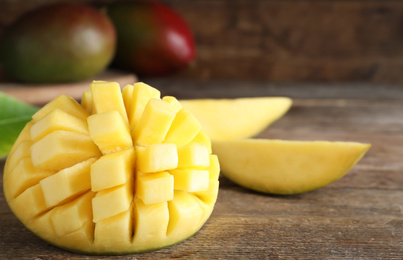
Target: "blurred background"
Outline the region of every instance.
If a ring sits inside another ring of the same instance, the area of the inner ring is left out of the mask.
[[[387,0],[319,0],[315,1],[309,0],[290,1],[276,0],[197,0],[193,1],[179,0],[161,0],[181,15],[191,28],[196,42],[196,59],[188,67],[168,77],[176,79],[211,80],[254,81],[276,83],[340,83],[349,82],[395,84],[403,84],[403,1]],[[0,0],[0,36],[6,26],[26,12],[47,4],[67,1],[53,0]],[[78,2],[97,3],[106,1],[72,1],[66,2]]]

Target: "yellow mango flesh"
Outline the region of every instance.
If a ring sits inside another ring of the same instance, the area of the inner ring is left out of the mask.
[[[51,244],[73,251],[88,254],[123,254],[148,251],[172,245],[186,239],[200,229],[211,214],[218,195],[219,164],[216,156],[211,153],[211,142],[207,135],[200,131],[201,126],[189,111],[183,109],[175,97],[160,97],[159,91],[143,83],[125,86],[122,91],[117,83],[94,81],[84,93],[81,105],[71,98],[63,95],[50,102],[36,113],[20,134],[7,159],[4,172],[4,195],[11,209],[26,227]]]
[[[131,128],[135,128],[135,127],[142,116],[145,108],[149,100],[153,98],[160,99],[161,93],[156,89],[148,85],[141,82],[137,82],[131,86],[129,85],[125,87],[124,91],[124,99],[128,101],[125,102],[127,108],[127,112],[129,119],[129,123]]]
[[[125,211],[129,209],[131,202],[133,198],[133,191],[130,183],[129,183],[115,187],[97,192],[92,202],[93,222],[96,223],[100,221],[116,215]]]
[[[124,184],[129,181],[132,177],[132,170],[135,164],[135,153],[134,149],[127,149],[122,151],[105,155],[91,165],[91,191],[98,191],[110,188]]]
[[[165,138],[167,133],[171,127],[173,121],[176,115],[174,107],[169,103],[160,99],[150,99],[144,109],[142,116],[133,130],[132,134],[135,144],[143,146],[154,144],[162,143]],[[159,124],[158,128],[154,127]]]
[[[60,95],[60,96],[51,101],[43,107],[32,116],[33,121],[38,121],[51,112],[57,109],[58,109],[67,113],[71,115],[85,120],[89,115],[87,111],[79,104],[72,98],[66,95]]]
[[[51,132],[58,130],[66,130],[80,133],[88,135],[88,127],[86,123],[82,120],[71,115],[59,109],[55,109],[44,117],[36,123],[30,128],[30,135],[33,141],[37,141],[47,135]]]
[[[172,96],[164,96],[162,99],[162,100],[167,102],[171,104],[175,111],[175,113],[182,109],[183,108],[179,101],[174,97]]]
[[[198,143],[192,143],[188,144],[180,147],[179,146],[177,150],[178,156],[178,168],[207,167],[210,165],[210,161],[208,147]]]
[[[13,186],[7,187],[11,189],[7,191],[13,198],[17,196],[23,192],[23,191],[39,182],[41,180],[53,174],[55,172],[46,170],[38,169],[33,166],[32,161],[30,157],[26,157],[21,159],[18,164],[14,169],[9,176],[10,182],[15,184]]]
[[[177,113],[167,134],[164,143],[173,143],[180,146],[187,144],[192,140],[200,133],[201,129],[201,125],[193,115],[187,110],[182,108]]]
[[[178,165],[178,155],[177,148],[175,144],[155,144],[148,146],[144,147],[140,146],[136,148],[138,161],[136,165],[137,171],[142,173],[153,172],[159,172],[167,170],[176,168]]]
[[[245,140],[217,141],[213,141],[213,152],[219,157],[222,174],[241,186],[261,192],[276,194],[295,194],[310,191],[324,186],[344,176],[364,155],[371,145],[361,143],[349,142],[307,141],[292,141],[276,140],[254,139],[243,139]]]
[[[127,124],[117,111],[111,111],[109,112],[101,113],[92,115],[87,118],[89,129],[89,134],[94,143],[97,145],[102,154],[107,154],[120,151],[126,149],[132,148],[133,146],[129,128]]]
[[[202,126],[203,131],[213,140],[217,140],[221,141],[239,139],[251,137],[257,134],[263,130],[286,113],[291,106],[292,100],[286,97],[255,97],[254,98],[220,99],[181,100],[180,101],[181,105],[187,110],[195,116]]]
[[[136,221],[133,227],[133,241],[138,247],[140,251],[143,251],[155,249],[163,247],[165,242],[167,238],[167,232],[170,216],[170,212],[168,208],[168,202],[164,202],[149,204],[145,204],[141,199],[136,199],[134,206],[134,214]],[[149,248],[151,244],[154,248]]]
[[[90,165],[94,162],[94,158],[78,163],[70,167],[64,169],[48,177],[43,179],[39,182],[41,186],[45,201],[46,207],[53,207],[58,205],[64,202],[74,196],[90,189],[91,185],[90,174]]]
[[[104,113],[114,111],[118,112],[122,117],[122,119],[127,123],[128,119],[120,87],[118,83],[114,82],[95,81],[90,84],[92,96],[92,105],[93,113],[99,114],[100,113]]]
[[[95,195],[95,193],[89,191],[83,195],[76,198],[61,206],[54,208],[51,212],[50,220],[51,220],[56,234],[58,236],[62,236],[70,233],[80,229],[85,222],[93,220],[91,206],[92,200]],[[66,221],[67,218],[70,221]]]
[[[104,250],[112,247],[114,252],[118,253],[120,251],[126,248],[131,246],[131,242],[133,234],[132,224],[133,225],[132,209],[130,207],[129,209],[111,217],[100,221],[96,223],[95,227],[94,236],[94,245]]]
[[[136,177],[136,196],[142,200],[146,204],[151,204],[169,201],[173,199],[174,183],[174,177],[167,172],[157,172],[153,173],[149,173],[145,174],[138,173]]]
[[[90,158],[99,156],[100,154],[99,150],[89,136],[69,131],[60,130],[52,132],[38,141],[33,143],[31,147],[31,156],[33,164],[36,168],[51,170],[60,170],[74,165],[82,161]]]

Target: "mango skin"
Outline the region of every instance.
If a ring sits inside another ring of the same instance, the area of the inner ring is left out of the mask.
[[[131,71],[141,76],[161,76],[174,73],[185,67],[194,60],[196,55],[194,39],[188,26],[184,20],[173,10],[167,6],[156,1],[137,1],[128,3],[114,3],[106,6],[106,10],[107,14],[111,19],[116,29],[117,35],[117,46],[116,55],[112,66]]]
[[[78,4],[63,3],[43,7],[25,14],[13,24],[6,29],[0,44],[0,57],[2,65],[9,76],[17,80],[28,83],[50,83],[79,81],[92,77],[106,68],[112,60],[116,45],[116,32],[109,18],[98,10],[89,6]]]

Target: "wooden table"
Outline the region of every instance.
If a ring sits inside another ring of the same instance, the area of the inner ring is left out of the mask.
[[[318,190],[294,196],[276,196],[256,193],[240,187],[221,176],[219,197],[214,212],[206,224],[196,235],[177,245],[149,253],[118,257],[93,257],[97,259],[272,259],[280,258],[299,259],[403,259],[403,87],[399,86],[356,84],[332,84],[278,85],[261,82],[200,82],[166,79],[146,81],[152,85],[161,89],[164,95],[175,95],[181,98],[213,98],[268,95],[276,96],[285,95],[294,98],[294,104],[288,114],[258,136],[262,138],[297,140],[329,140],[352,141],[371,143],[372,147],[364,158],[344,177],[336,182]],[[0,196],[0,259],[93,259],[92,257],[75,254],[50,246],[25,229],[11,213],[1,193]]]

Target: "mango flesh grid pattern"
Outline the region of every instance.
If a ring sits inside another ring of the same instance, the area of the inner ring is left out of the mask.
[[[217,197],[219,168],[217,156],[211,154],[211,142],[200,129],[200,125],[189,112],[183,109],[174,97],[160,98],[159,91],[143,83],[128,85],[121,92],[119,84],[104,82],[93,82],[90,89],[83,94],[82,106],[71,98],[63,95],[49,103],[36,113],[21,133],[10,154],[5,167],[4,186],[6,199],[16,216],[32,231],[52,244],[74,251],[99,254],[140,252],[171,245],[183,240],[197,232],[211,214]]]

